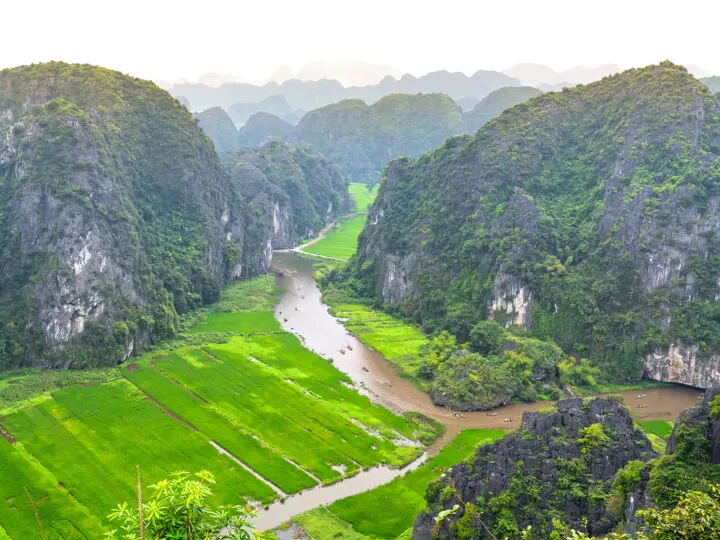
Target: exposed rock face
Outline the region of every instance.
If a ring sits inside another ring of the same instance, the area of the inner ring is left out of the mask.
[[[185,107],[152,84],[99,68],[53,63],[0,71],[0,176],[4,179],[0,189],[0,310],[0,369],[20,363],[62,366],[121,362],[144,341],[173,333],[178,313],[216,298],[220,285],[244,264],[240,254],[251,258],[255,248],[245,244],[242,202],[233,191],[212,146]]]
[[[720,354],[708,354],[702,358],[698,358],[698,345],[692,345],[670,345],[667,350],[659,350],[649,354],[645,358],[645,373],[647,377],[654,380],[678,383],[701,388],[707,388],[720,385]]]
[[[532,292],[529,287],[517,278],[499,272],[494,279],[493,297],[489,303],[488,308],[491,320],[499,316],[506,315],[507,319],[505,323],[506,328],[513,324],[518,326],[525,330],[529,330],[530,326],[532,305]]]
[[[429,327],[453,329],[445,321],[466,317],[465,328],[487,317],[518,326],[558,343],[566,352],[589,357],[615,378],[631,378],[648,377],[704,387],[717,382],[720,373],[720,195],[713,185],[720,162],[720,99],[680,67],[665,63],[612,76],[589,85],[541,95],[515,106],[481,128],[475,136],[451,137],[440,148],[415,160],[401,159],[389,164],[352,266],[376,295]]]
[[[602,493],[607,492],[617,471],[633,460],[646,461],[656,456],[649,442],[640,431],[635,429],[630,415],[623,405],[611,399],[595,399],[583,408],[582,400],[574,398],[558,402],[556,413],[524,413],[522,429],[491,445],[481,446],[472,460],[455,466],[440,482],[428,488],[429,509],[418,516],[413,527],[413,539],[456,538],[459,530],[473,538],[489,538],[480,520],[498,537],[518,537],[520,531],[532,524],[532,538],[547,538],[552,528],[551,517],[557,517],[579,531],[583,528],[583,516],[588,518],[588,532],[594,536],[608,533],[621,517],[607,514]],[[582,440],[584,429],[599,423],[607,439],[595,445]],[[452,509],[456,504],[459,508],[443,520],[438,528],[433,518],[441,511]]]
[[[288,249],[296,246],[300,238],[313,237],[332,217],[346,212],[351,207],[346,183],[341,179],[339,173],[327,159],[308,147],[290,147],[278,141],[273,141],[257,149],[240,150],[227,158],[226,162],[235,190],[247,200],[249,217],[245,232],[258,244],[266,246],[265,258],[259,257],[249,263],[248,271],[256,272],[260,269],[266,269],[273,249]]]

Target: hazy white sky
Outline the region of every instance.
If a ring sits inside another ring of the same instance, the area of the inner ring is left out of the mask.
[[[296,69],[307,61],[349,58],[390,65],[417,74],[442,69],[471,73],[478,69],[505,69],[519,62],[540,62],[559,70],[578,65],[619,64],[624,67],[648,64],[666,59],[685,64],[695,64],[708,71],[720,74],[717,23],[720,12],[719,0],[492,0],[231,0],[28,0],[18,1],[0,1],[3,22],[0,67],[52,60],[98,64],[150,79],[193,79],[206,72],[232,73],[255,79],[265,78],[285,63]]]

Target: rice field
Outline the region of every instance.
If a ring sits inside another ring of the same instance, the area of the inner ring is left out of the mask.
[[[323,238],[316,242],[304,248],[303,251],[308,253],[345,260],[349,260],[357,250],[358,240],[359,236],[363,229],[367,220],[367,215],[358,215],[350,217],[344,218],[339,218],[333,228],[329,230]]]
[[[354,203],[354,212],[368,212],[377,194],[378,187],[376,186],[371,190],[364,184],[353,183],[349,185],[349,191]]]
[[[492,442],[504,436],[504,430],[477,430],[464,430],[435,457],[414,471],[409,472],[387,484],[366,492],[337,501],[326,508],[318,508],[292,519],[297,523],[313,538],[347,538],[353,540],[365,538],[378,538],[391,539],[406,534],[418,513],[425,508],[425,492],[429,483],[439,478],[443,471],[469,457],[478,445]]]
[[[363,184],[350,184],[349,191],[354,203],[354,211],[362,215],[354,215],[338,219],[335,225],[326,234],[323,238],[304,248],[303,251],[312,254],[344,260],[349,260],[357,250],[358,240],[367,220],[367,213],[377,194],[377,186],[371,191]]]
[[[652,420],[640,422],[641,427],[645,431],[653,434],[663,439],[669,436],[672,432],[673,424],[669,422],[661,420]]]
[[[116,369],[107,377],[91,376],[63,379],[70,386],[58,388],[54,380],[38,374],[40,384],[32,384],[33,373],[2,381],[0,394],[10,387],[22,388],[21,393],[7,394],[0,438],[0,536],[21,539],[40,536],[25,488],[30,492],[49,538],[98,538],[108,527],[106,516],[112,507],[135,498],[137,466],[147,486],[176,472],[207,469],[216,476],[214,503],[266,503],[321,483],[331,483],[380,463],[403,465],[418,457],[423,448],[406,443],[415,440],[419,427],[413,420],[395,415],[355,392],[348,377],[322,358],[304,348],[296,336],[283,332],[272,314],[275,286],[271,278],[264,277],[235,284],[226,290],[215,308],[199,315],[199,322],[188,332],[194,337],[181,347],[165,351],[157,350]],[[219,332],[227,335],[227,343],[213,343],[211,338]]]
[[[415,377],[418,369],[422,363],[422,356],[419,352],[421,347],[428,343],[428,339],[419,328],[382,312],[360,304],[332,303],[331,308],[334,315],[344,320],[344,326],[354,335],[368,346],[378,351],[391,363],[397,366],[411,378]]]

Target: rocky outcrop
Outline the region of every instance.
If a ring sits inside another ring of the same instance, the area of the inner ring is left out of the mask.
[[[658,350],[647,355],[644,360],[645,374],[649,379],[683,384],[700,388],[708,388],[720,385],[720,354],[711,354],[698,357],[698,345],[671,345],[665,350]]]
[[[708,442],[708,457],[710,462],[716,465],[720,465],[720,418],[712,418],[710,414],[710,405],[715,397],[720,395],[720,386],[715,386],[706,390],[703,400],[696,406],[683,412],[678,420],[673,427],[673,431],[667,442],[666,454],[675,454],[678,450],[678,446],[680,439],[680,429],[684,426],[698,429]]]
[[[513,324],[518,326],[525,330],[529,330],[531,326],[532,292],[527,284],[515,277],[498,272],[493,283],[493,296],[488,305],[489,318],[494,319],[498,318],[505,319],[504,324],[506,328]]]
[[[622,403],[609,399],[595,399],[584,405],[581,399],[573,398],[557,402],[557,413],[524,413],[521,429],[490,445],[480,446],[472,459],[454,467],[437,483],[428,487],[428,509],[418,516],[413,527],[413,540],[456,538],[461,529],[465,537],[490,538],[485,527],[498,537],[519,537],[519,532],[531,525],[531,538],[548,538],[552,528],[552,516],[581,531],[587,517],[587,530],[593,536],[608,533],[622,516],[614,516],[605,510],[605,500],[616,472],[632,460],[646,461],[656,456],[644,435],[634,427],[632,419]],[[443,519],[436,523],[435,516],[446,510],[452,511]],[[588,435],[589,430],[596,434],[596,438]]]
[[[245,244],[243,204],[233,191],[213,148],[185,107],[154,85],[99,67],[51,63],[0,71],[0,176],[4,179],[0,189],[0,368],[22,364],[80,367],[120,362],[146,341],[174,334],[178,313],[216,299],[223,282],[234,275],[243,264],[242,256],[251,257],[255,247]]]

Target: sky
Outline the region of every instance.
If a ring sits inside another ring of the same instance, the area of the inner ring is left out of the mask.
[[[350,58],[371,63],[387,64],[417,75],[442,69],[470,74],[479,69],[504,69],[521,62],[543,63],[557,70],[610,63],[629,68],[669,59],[680,64],[694,64],[711,73],[720,74],[716,27],[720,9],[718,0],[594,0],[463,0],[248,0],[32,0],[2,1],[3,30],[0,68],[52,60],[97,64],[152,80],[196,79],[203,73],[230,73],[251,81],[262,81],[283,64],[296,70],[306,62]]]

